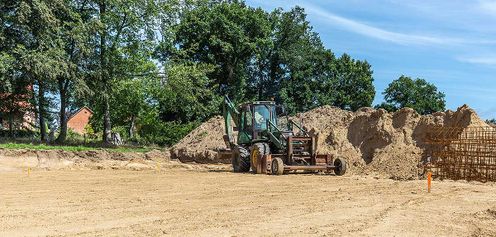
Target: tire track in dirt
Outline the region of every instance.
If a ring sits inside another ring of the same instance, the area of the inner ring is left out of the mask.
[[[235,236],[382,236],[386,235],[407,236],[424,235],[427,228],[432,235],[468,235],[474,233],[491,234],[495,224],[488,212],[479,212],[496,207],[496,186],[453,182],[434,182],[432,194],[425,194],[424,181],[412,181],[404,182],[355,176],[341,177],[317,175],[293,175],[281,176],[241,175],[229,173],[169,170],[165,172],[144,171],[140,172],[106,170],[102,171],[54,171],[36,172],[29,178],[19,178],[19,174],[0,174],[0,236],[27,236],[31,235],[82,236]],[[429,226],[423,222],[429,218]]]
[[[377,233],[380,225],[387,225],[382,228],[391,228],[387,226],[391,224],[389,220],[394,220],[407,215],[411,221],[426,221],[435,216],[426,213],[436,213],[435,207],[450,203],[455,199],[466,196],[467,189],[457,187],[457,183],[451,183],[447,191],[428,194],[426,192],[425,196],[413,198],[407,200],[397,205],[394,205],[386,208],[375,216],[361,231],[350,231],[355,234],[368,236],[370,235],[369,231],[372,233]],[[475,226],[480,226],[480,223],[472,225]],[[449,222],[448,218],[443,221]],[[444,220],[442,218],[438,217],[440,220]],[[426,216],[431,218],[423,218]],[[417,209],[421,209],[418,212]]]

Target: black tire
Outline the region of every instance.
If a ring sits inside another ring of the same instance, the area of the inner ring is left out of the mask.
[[[272,174],[275,175],[280,175],[284,174],[284,164],[282,159],[280,158],[276,158],[272,160],[271,169]]]
[[[250,156],[248,152],[244,147],[238,146],[234,148],[234,153],[232,159],[233,172],[238,173],[249,172],[250,168]]]
[[[256,174],[262,173],[262,170],[259,170],[258,164],[259,164],[263,156],[266,155],[270,154],[270,148],[268,144],[266,143],[256,143],[251,146],[250,151],[250,161],[252,172]]]
[[[334,167],[335,165],[334,171],[336,175],[340,176],[345,174],[346,173],[347,165],[345,160],[341,158],[336,158],[333,163]]]

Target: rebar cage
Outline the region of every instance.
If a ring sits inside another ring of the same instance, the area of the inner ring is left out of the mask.
[[[430,156],[430,167],[434,177],[456,180],[466,180],[470,181],[474,180],[483,182],[492,181],[496,181],[496,128],[489,127],[470,127],[466,128],[460,127],[434,127],[430,128],[426,136],[427,150]]]

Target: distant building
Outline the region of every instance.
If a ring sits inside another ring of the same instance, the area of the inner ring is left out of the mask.
[[[69,117],[67,124],[68,128],[77,133],[82,135],[86,133],[85,128],[88,124],[90,119],[93,114],[93,111],[86,106],[84,106],[76,112]]]

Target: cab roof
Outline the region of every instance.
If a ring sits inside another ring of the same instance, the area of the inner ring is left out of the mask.
[[[241,104],[241,106],[254,105],[275,105],[277,104],[273,101],[256,101],[252,102],[249,102]]]

